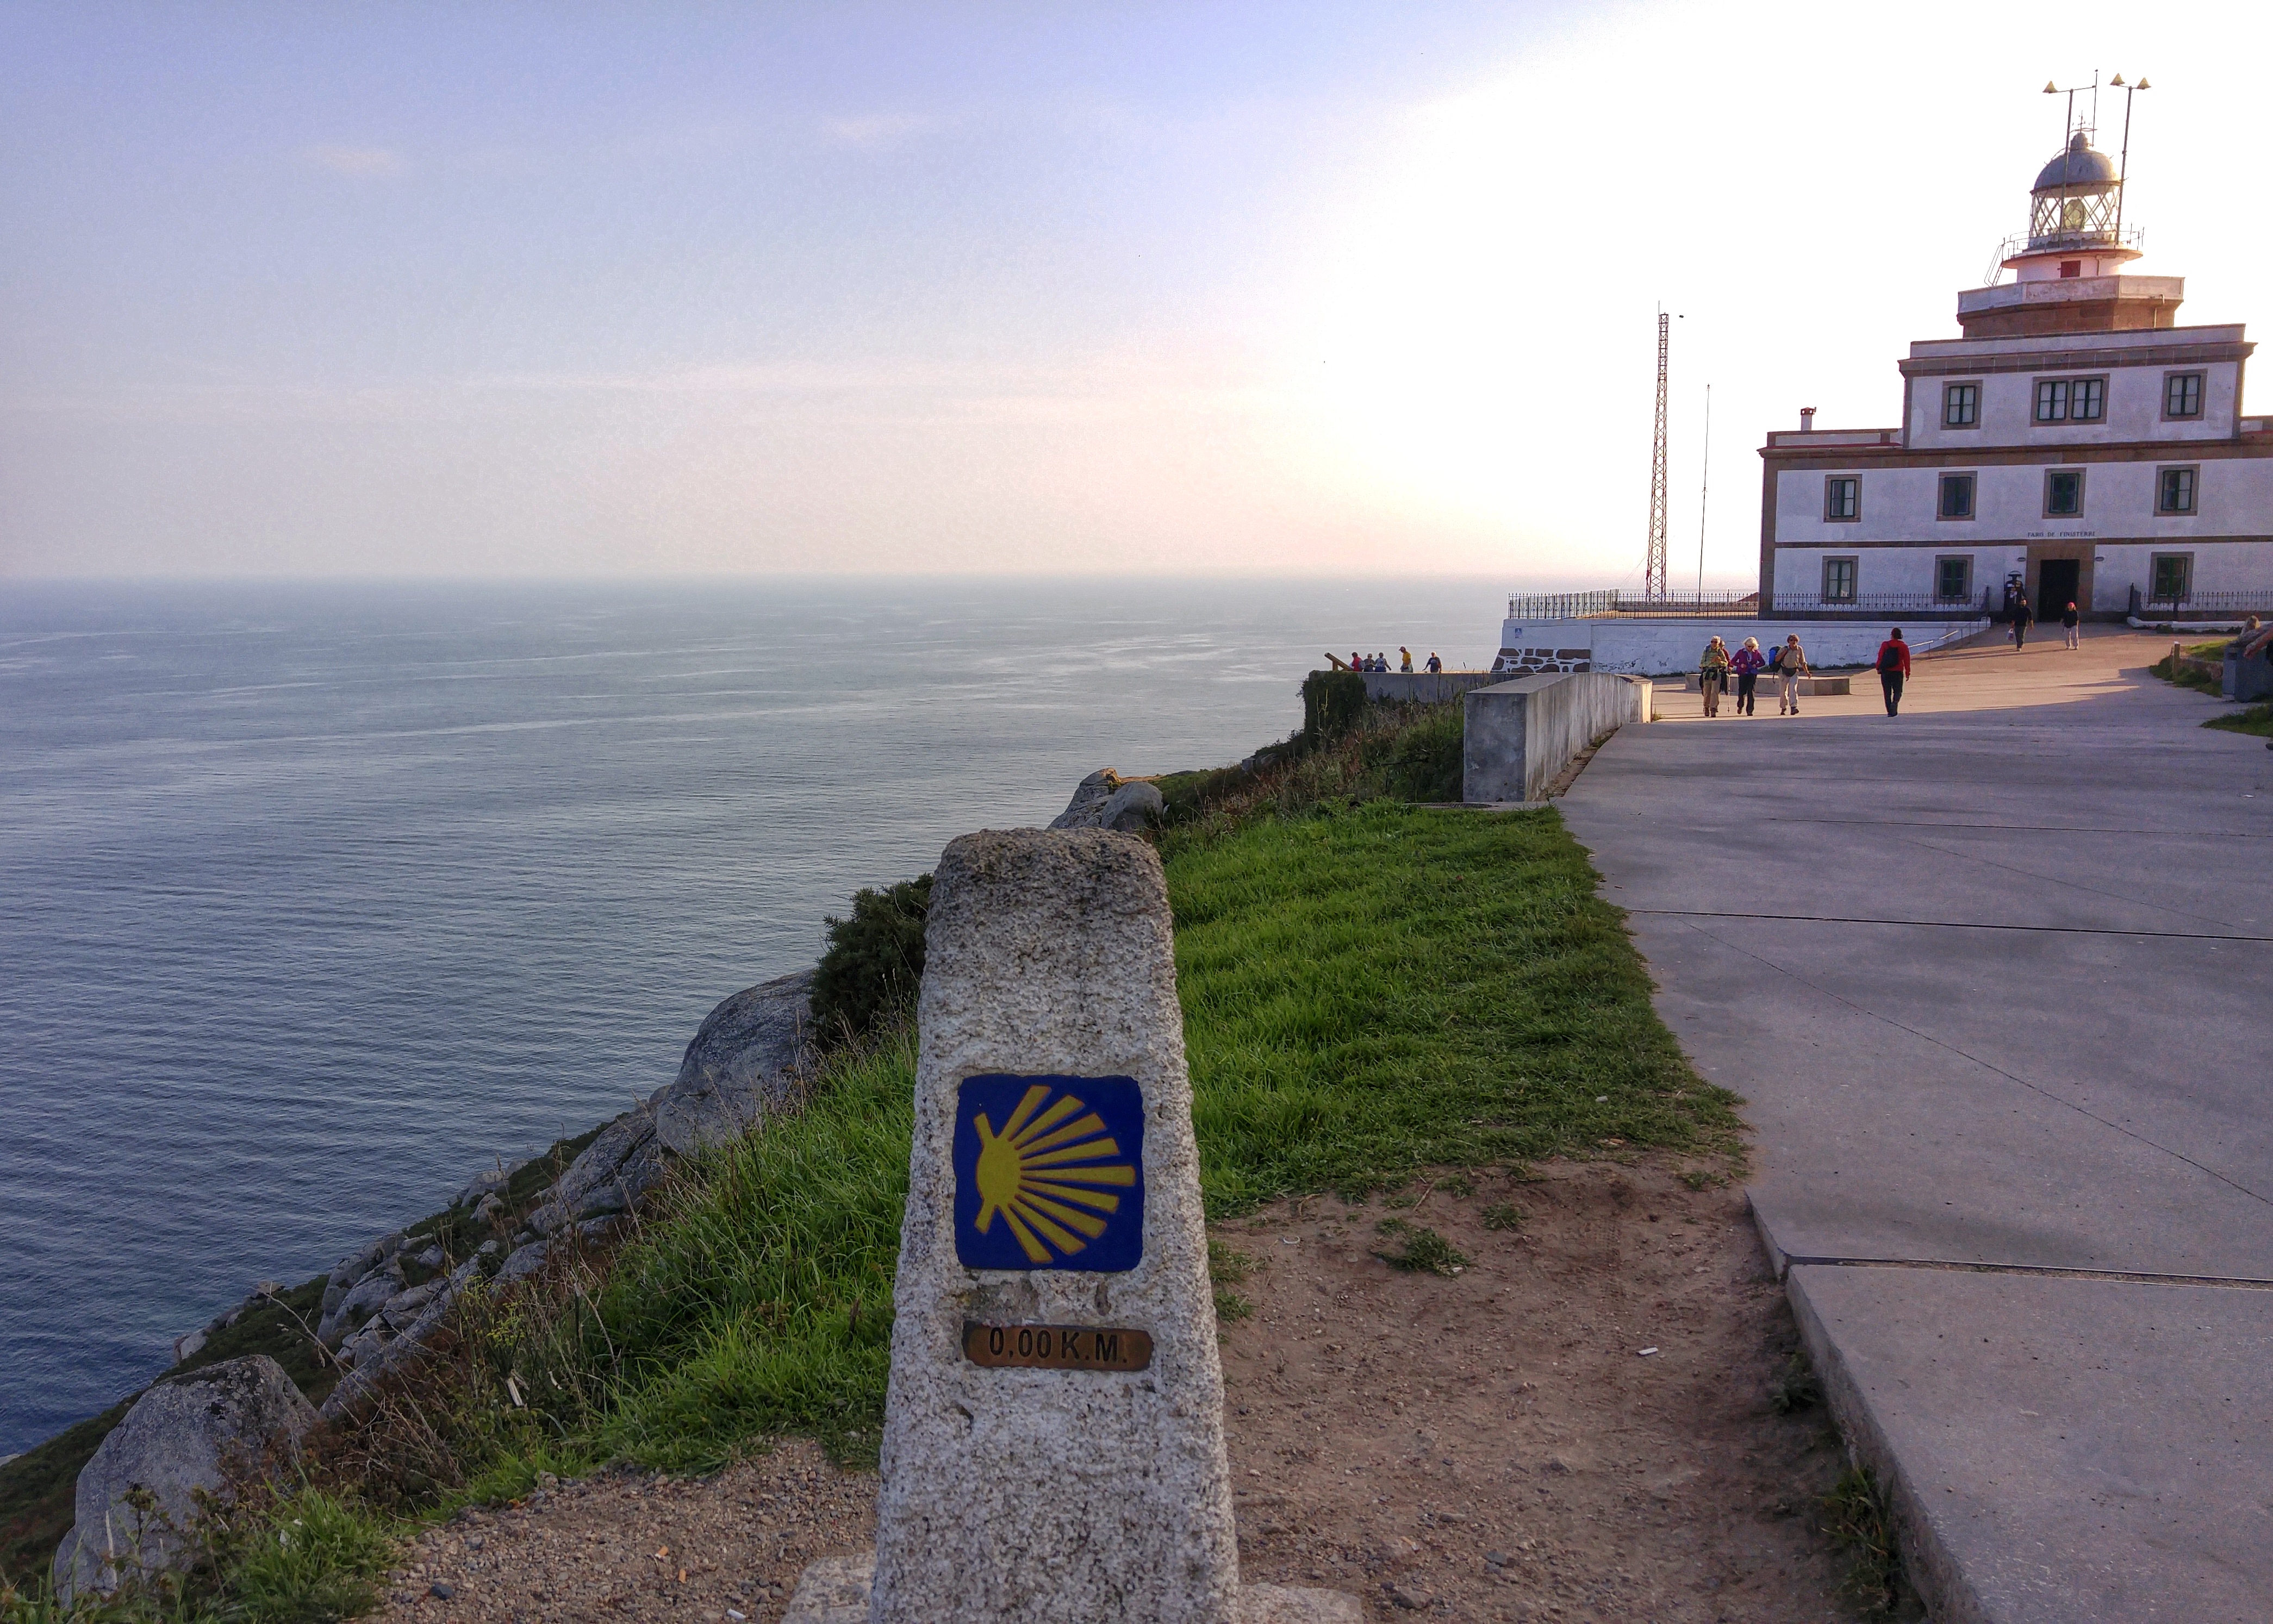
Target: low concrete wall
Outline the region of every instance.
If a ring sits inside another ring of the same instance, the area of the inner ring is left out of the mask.
[[[2246,701],[2273,700],[2273,650],[2245,661],[2239,657],[2240,640],[2237,639],[2224,652],[2222,666],[2222,693],[2227,699]]]
[[[1471,689],[1505,680],[1488,671],[1448,671],[1441,673],[1364,673],[1368,700],[1407,703],[1443,703]]]
[[[1464,698],[1464,800],[1471,805],[1540,800],[1564,767],[1595,740],[1627,723],[1651,720],[1651,686],[1647,681],[1599,673],[1559,673],[1519,677],[1470,690]]]

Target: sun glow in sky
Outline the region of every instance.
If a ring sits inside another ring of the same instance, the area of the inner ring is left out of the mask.
[[[2041,84],[2148,73],[2132,135],[2130,217],[2148,230],[2143,272],[2188,277],[2184,321],[2273,320],[2266,213],[2234,207],[2259,146],[2253,74],[2273,42],[2265,8],[2065,6],[2055,50],[2034,8],[1264,4],[1146,7],[11,7],[0,66],[11,112],[0,153],[0,574],[546,574],[812,571],[1499,573],[1513,584],[1638,582],[1645,530],[1654,310],[1674,311],[1674,576],[1697,571],[1705,385],[1714,385],[1707,580],[1743,580],[1756,558],[1760,437],[1813,404],[1824,427],[1892,425],[1907,342],[1955,335],[1954,299],[2024,220],[2028,181],[2059,141],[2061,108]],[[2101,146],[2120,143],[2121,99],[2101,98]]]

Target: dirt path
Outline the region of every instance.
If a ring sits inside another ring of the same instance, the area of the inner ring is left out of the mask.
[[[1229,1433],[1246,1577],[1333,1585],[1364,1596],[1369,1616],[1483,1620],[1834,1620],[1840,1562],[1818,1529],[1817,1501],[1841,1467],[1819,1408],[1775,1415],[1767,1396],[1796,1337],[1737,1192],[1687,1189],[1667,1165],[1548,1164],[1539,1183],[1442,1178],[1407,1207],[1315,1198],[1221,1227],[1221,1245],[1255,1266],[1228,1288],[1253,1308],[1225,1327]],[[806,1561],[871,1540],[874,1478],[835,1469],[800,1442],[704,1481],[605,1476],[432,1530],[412,1547],[382,1617],[390,1620],[777,1620]],[[1426,1228],[1469,1260],[1455,1275],[1397,1269],[1372,1254],[1402,1252]]]
[[[1797,1336],[1737,1191],[1691,1191],[1664,1165],[1624,1168],[1550,1164],[1540,1183],[1442,1179],[1409,1209],[1317,1199],[1227,1228],[1224,1237],[1263,1265],[1239,1290],[1256,1307],[1226,1338],[1234,1471],[1241,1486],[1242,1572],[1252,1578],[1328,1583],[1365,1594],[1377,1618],[1411,1609],[1470,1620],[1822,1620],[1843,1616],[1834,1595],[1843,1567],[1819,1530],[1817,1502],[1842,1466],[1819,1407],[1780,1417],[1767,1401]],[[1379,1231],[1384,1218],[1436,1231],[1471,1261],[1455,1276],[1396,1269],[1373,1254],[1403,1252],[1414,1236]],[[1522,1215],[1513,1231],[1487,1225],[1511,1206]]]

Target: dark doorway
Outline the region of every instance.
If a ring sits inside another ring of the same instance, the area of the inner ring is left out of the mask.
[[[2089,609],[2080,597],[2081,560],[2045,558],[2039,562],[2038,589],[2033,612],[2043,623],[2058,624],[2068,602],[2077,602],[2080,610]]]

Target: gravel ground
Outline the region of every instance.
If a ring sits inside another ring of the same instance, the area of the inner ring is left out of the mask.
[[[1670,1164],[1547,1164],[1534,1183],[1443,1176],[1398,1206],[1313,1197],[1219,1228],[1218,1239],[1254,1265],[1232,1290],[1251,1310],[1224,1327],[1229,1440],[1241,1523],[1242,1576],[1253,1581],[1329,1585],[1361,1595],[1372,1619],[1652,1620],[1671,1624],[1841,1620],[1842,1561],[1820,1530],[1818,1501],[1843,1463],[1819,1407],[1777,1415],[1767,1398],[1797,1337],[1737,1191],[1687,1188]],[[393,1622],[777,1619],[806,1562],[873,1542],[874,1477],[831,1466],[814,1445],[793,1441],[707,1480],[613,1474],[543,1489],[521,1506],[468,1513],[410,1545],[381,1617]],[[1376,1254],[1402,1252],[1418,1229],[1433,1230],[1467,1260],[1454,1275],[1396,1269]]]

